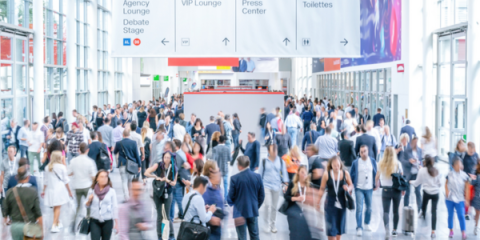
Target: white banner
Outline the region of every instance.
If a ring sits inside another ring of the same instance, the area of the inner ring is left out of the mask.
[[[137,0],[114,0],[113,9],[113,18],[112,57],[119,57],[360,57],[360,0],[333,0],[320,2],[295,0]]]

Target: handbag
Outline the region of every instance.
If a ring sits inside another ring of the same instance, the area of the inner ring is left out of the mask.
[[[139,166],[136,162],[129,158],[124,150],[123,144],[121,143],[120,142],[121,147],[127,161],[126,162],[126,171],[131,174],[133,174],[133,175],[138,173],[138,170]]]
[[[42,226],[36,223],[30,223],[28,219],[25,210],[21,201],[18,194],[17,187],[14,187],[13,190],[14,195],[18,205],[20,211],[25,223],[23,230],[24,240],[43,239],[43,233]]]
[[[392,188],[397,190],[400,191],[406,191],[408,188],[409,190],[409,184],[405,176],[402,175],[399,170],[399,167],[397,167],[397,172],[391,174],[392,180]]]
[[[170,222],[168,218],[167,217],[165,210],[165,205],[163,205],[162,208],[162,214],[163,218],[161,224],[161,231],[162,239],[169,239],[170,231]]]
[[[208,240],[210,235],[210,229],[207,227],[203,226],[201,220],[199,224],[193,222],[193,220],[197,217],[199,216],[194,216],[191,220],[190,222],[183,221],[181,224],[177,238],[177,240]],[[189,200],[184,211],[183,217],[184,216],[185,216],[190,205],[190,203],[193,197],[197,195],[196,193],[191,195],[189,199]]]
[[[78,230],[80,234],[88,235],[90,232],[90,219],[86,217],[84,217],[80,222],[78,226]]]
[[[206,155],[206,159],[208,160],[212,159],[213,155],[213,150],[211,146],[211,142],[210,140],[208,148],[209,150]]]
[[[164,194],[165,190],[165,183],[167,182],[163,181],[153,180],[152,184],[153,190],[153,197],[161,198]]]
[[[347,209],[351,210],[355,210],[355,202],[353,198],[348,191],[344,191],[345,193],[345,200],[346,200],[345,202]],[[346,183],[345,176],[345,170],[344,173],[344,183]]]
[[[285,200],[278,210],[279,212],[285,215],[287,215],[287,213],[286,212],[289,206],[289,203],[286,201]]]

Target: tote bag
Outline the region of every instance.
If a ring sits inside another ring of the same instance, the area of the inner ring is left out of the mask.
[[[161,230],[162,235],[162,239],[169,239],[170,228],[169,223],[170,225],[170,222],[167,217],[165,210],[165,205],[163,205],[162,208],[162,217],[163,215]]]

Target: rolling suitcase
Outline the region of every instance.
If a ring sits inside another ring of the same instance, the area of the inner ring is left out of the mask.
[[[409,185],[410,191],[410,195],[409,206],[405,206],[403,209],[403,233],[408,236],[409,235],[413,237],[415,232],[415,212],[417,208],[416,207],[416,200],[414,196],[415,195],[415,191],[414,187],[412,190],[412,185]]]

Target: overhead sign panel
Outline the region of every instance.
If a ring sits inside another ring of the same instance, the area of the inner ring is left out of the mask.
[[[113,31],[112,46],[113,57],[277,57],[360,57],[360,0],[303,1],[299,0],[143,0],[114,0],[113,11]]]

